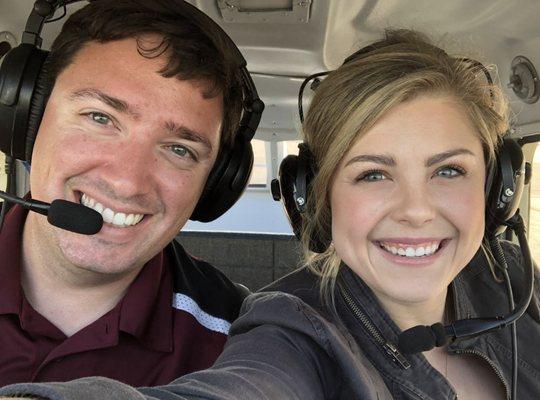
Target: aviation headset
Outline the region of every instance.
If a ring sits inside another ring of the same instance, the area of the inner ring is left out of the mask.
[[[44,23],[54,15],[57,9],[63,6],[65,15],[65,5],[81,0],[37,0],[27,21],[21,44],[7,53],[0,68],[0,150],[8,156],[30,162],[33,147],[47,100],[52,88],[48,81],[46,60],[48,52],[41,49],[42,38],[40,36]],[[246,67],[247,63],[237,47],[223,30],[209,17],[192,5],[182,1],[181,6],[183,15],[192,21],[204,32],[212,32],[221,38],[226,48],[230,52],[242,79],[243,105],[242,116],[231,147],[221,146],[215,163],[210,173],[201,197],[190,219],[206,222],[216,219],[228,210],[238,199],[247,185],[253,163],[253,150],[250,142],[254,135],[258,125],[265,105],[259,98],[254,84]]]
[[[486,232],[489,238],[493,238],[505,231],[507,222],[517,211],[524,185],[528,183],[530,170],[526,170],[524,158],[521,147],[515,140],[505,137],[496,152],[495,161],[488,167],[485,190],[486,198]],[[313,156],[306,143],[300,143],[298,155],[289,155],[280,163],[279,176],[272,183],[272,191],[275,201],[282,199],[291,225],[296,236],[300,239],[302,228],[302,215],[306,210],[310,187],[316,174],[316,167]],[[310,250],[317,253],[323,253],[331,243],[331,235],[317,228],[309,239]],[[315,90],[318,83],[318,77],[328,74],[332,71],[325,71],[308,76],[301,85],[299,92],[298,106],[300,119],[303,124],[303,115],[302,98],[304,89],[308,82],[314,80],[311,87]],[[472,68],[479,69],[484,73],[489,84],[494,84],[487,69],[480,62],[470,59],[461,59],[470,64]],[[347,57],[344,64],[377,48],[372,44]]]

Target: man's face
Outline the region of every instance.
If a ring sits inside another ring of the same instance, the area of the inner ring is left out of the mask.
[[[101,44],[90,42],[78,52],[72,63],[59,76],[47,105],[34,148],[30,178],[33,198],[49,202],[59,198],[83,203],[101,212],[106,223],[97,235],[87,236],[68,232],[49,225],[43,216],[30,213],[27,222],[36,229],[44,247],[60,261],[79,268],[106,274],[121,274],[139,268],[172,240],[190,216],[200,196],[219,147],[223,104],[221,96],[205,99],[205,83],[161,77],[159,71],[167,61],[164,56],[152,59],[144,58],[138,52],[135,38]]]

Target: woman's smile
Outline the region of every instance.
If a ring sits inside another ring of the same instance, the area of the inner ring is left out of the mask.
[[[377,246],[383,256],[388,260],[393,263],[405,265],[429,265],[441,255],[451,239],[408,239],[388,239],[372,242],[374,246]]]

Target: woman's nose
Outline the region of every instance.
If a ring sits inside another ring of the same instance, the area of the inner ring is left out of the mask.
[[[407,184],[400,187],[395,195],[398,196],[394,212],[394,218],[397,222],[415,227],[420,227],[427,223],[435,218],[435,208],[431,197],[427,187],[420,185]]]

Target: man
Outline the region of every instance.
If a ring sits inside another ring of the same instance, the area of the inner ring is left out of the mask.
[[[222,349],[230,323],[236,317],[245,293],[209,264],[191,258],[173,238],[196,209],[217,157],[232,146],[242,109],[241,74],[218,35],[185,15],[185,4],[179,0],[97,0],[70,16],[54,43],[46,63],[47,101],[33,149],[30,175],[31,197],[47,202],[62,199],[80,203],[101,213],[105,223],[100,232],[89,237],[50,226],[45,217],[14,206],[7,215],[0,239],[0,386],[18,382],[63,381],[90,375],[107,376],[136,386],[162,385],[183,374],[210,366]]]

